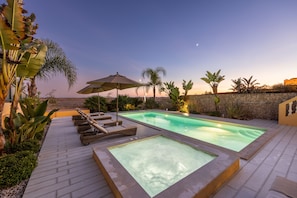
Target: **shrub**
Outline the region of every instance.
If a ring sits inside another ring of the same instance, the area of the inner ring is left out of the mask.
[[[22,142],[32,139],[36,139],[36,137],[42,137],[47,124],[50,122],[50,116],[59,109],[55,109],[51,111],[45,116],[46,111],[48,103],[48,100],[44,101],[40,104],[36,104],[34,99],[30,98],[26,98],[19,102],[23,113],[16,113],[13,118],[7,117],[5,119],[5,128],[4,133],[9,143],[13,146]],[[37,134],[42,133],[39,135]]]
[[[234,104],[230,104],[226,109],[228,119],[229,118],[244,120],[247,120],[251,118],[249,111],[245,110],[240,104],[236,103]]]
[[[18,184],[19,183],[24,180],[29,178],[32,172],[36,166],[37,164],[37,158],[33,152],[29,151],[22,151],[14,154],[8,155],[1,158],[0,159],[0,189],[11,187]]]
[[[119,111],[135,110],[137,106],[141,104],[143,102],[138,98],[132,98],[126,95],[119,95],[118,98],[118,107]],[[109,110],[112,111],[116,111],[116,104],[117,100],[116,98],[112,100],[110,105],[109,106]]]
[[[106,99],[102,97],[99,96],[93,96],[88,98],[87,98],[84,103],[84,106],[89,109],[90,109],[90,112],[97,112],[99,111],[99,107],[98,103],[99,101],[99,97],[100,97],[100,111],[102,112],[106,112],[107,110]]]
[[[159,108],[159,104],[155,101],[154,100],[153,98],[149,98],[146,100],[145,107],[147,109],[155,109]]]
[[[33,140],[27,140],[29,141],[22,142],[19,144],[12,145],[8,142],[5,146],[5,153],[15,153],[21,151],[31,151],[35,153],[39,152],[40,148],[40,141],[35,139],[31,139]]]
[[[213,111],[211,112],[207,112],[206,114],[210,116],[221,117],[222,113],[221,115],[221,112],[217,111]]]

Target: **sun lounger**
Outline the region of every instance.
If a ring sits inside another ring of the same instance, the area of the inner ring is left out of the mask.
[[[91,123],[89,122],[96,122],[101,126],[105,127],[112,126],[121,125],[122,123],[121,119],[120,121],[119,119],[118,122],[114,120],[110,119],[102,120],[96,120],[98,121],[91,119],[93,118],[89,118],[89,119],[85,121],[86,122],[79,125],[77,125],[77,132],[81,134],[91,132],[93,130],[91,126]]]
[[[87,124],[87,119],[91,118],[95,120],[107,120],[113,118],[109,115],[99,115],[98,111],[97,113],[95,113],[87,114],[82,111],[78,108],[75,110],[77,110],[81,117],[81,119],[79,119],[76,117],[77,118],[73,120],[75,126],[86,124]]]
[[[113,118],[109,115],[98,115],[96,116],[90,116],[95,120],[103,120],[109,119]]]
[[[104,115],[104,112],[95,112],[87,114],[88,115],[93,116],[97,116]]]
[[[89,113],[87,114],[83,112],[80,108],[76,108],[76,111],[77,109],[78,113],[83,114],[90,116],[97,116],[104,115],[104,112],[97,112]]]
[[[272,185],[268,194],[266,197],[267,198],[286,197],[297,198],[297,182],[295,182],[284,177],[278,176],[277,176],[272,184]]]
[[[122,123],[122,121],[115,121],[111,119],[97,120],[94,119],[94,117],[88,115],[82,112],[80,112],[82,117],[84,120],[84,122],[78,124],[77,127],[77,132],[82,134],[83,133],[87,133],[92,131],[92,126],[91,128],[92,123],[96,123],[100,125],[101,126],[107,127],[108,126],[112,126],[121,125]]]
[[[81,142],[83,145],[87,145],[92,142],[96,141],[104,137],[114,135],[125,135],[129,136],[136,135],[137,127],[135,126],[127,126],[121,125],[106,127],[101,126],[97,123],[92,122],[91,125],[94,129],[94,131],[89,133],[81,134],[80,137]]]

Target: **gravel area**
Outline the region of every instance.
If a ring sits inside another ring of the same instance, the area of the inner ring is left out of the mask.
[[[29,179],[22,181],[21,183],[10,188],[5,189],[1,189],[0,192],[0,197],[3,198],[20,198],[22,197]]]

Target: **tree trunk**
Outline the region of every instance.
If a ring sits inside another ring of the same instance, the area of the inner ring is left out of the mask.
[[[2,126],[2,114],[4,106],[4,101],[1,100],[0,103],[0,122],[1,120],[0,125],[0,157],[2,154],[2,152],[4,148],[5,144],[5,137],[3,133]]]
[[[30,83],[27,84],[28,90],[28,96],[31,97],[35,97],[37,94],[37,88],[35,80],[35,77],[34,77],[30,79]]]
[[[155,94],[156,90],[154,85],[153,90],[153,96],[155,102]]]
[[[218,88],[218,86],[217,85],[213,85],[212,87],[213,91],[213,94],[217,94]]]

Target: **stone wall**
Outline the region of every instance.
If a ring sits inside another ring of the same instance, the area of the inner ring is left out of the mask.
[[[296,96],[297,96],[297,92],[293,92],[289,93],[264,93],[242,94],[230,93],[222,94],[218,94],[219,99],[220,97],[220,102],[218,106],[220,112],[223,116],[227,117],[228,113],[227,114],[228,109],[232,106],[236,106],[245,112],[249,114],[251,118],[274,120],[278,120],[278,108],[279,104]],[[214,95],[189,95],[189,108],[190,112],[204,113],[215,112]],[[56,98],[55,104],[50,104],[49,107],[50,109],[54,108],[65,109],[75,109],[76,107],[83,108],[84,106],[83,104],[86,98]],[[156,100],[160,105],[160,109],[170,109],[171,103],[168,97],[163,97],[159,98],[156,98]]]
[[[84,107],[84,103],[86,99],[87,98],[55,98],[51,100],[49,100],[48,109],[49,110],[56,108],[60,109],[61,110],[69,109],[82,108]]]
[[[229,93],[227,94],[218,94],[219,99],[220,97],[220,102],[218,106],[220,111],[223,116],[227,116],[228,108],[236,106],[240,108],[249,114],[251,118],[265,119],[276,120],[278,119],[278,108],[279,104],[283,102],[296,96],[297,94],[296,92],[294,93],[264,93],[242,94]],[[189,110],[192,112],[196,112],[200,113],[211,112],[215,111],[214,95],[190,95],[189,98]]]

